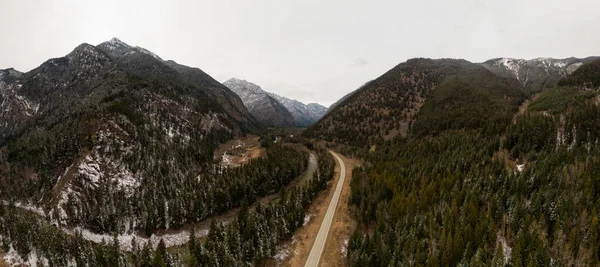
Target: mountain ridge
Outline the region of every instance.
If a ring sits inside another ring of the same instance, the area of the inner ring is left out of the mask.
[[[311,103],[305,104],[297,100],[292,99],[284,97],[274,93],[268,93],[273,97],[281,103],[292,113],[294,117],[297,122],[298,126],[309,126],[313,124],[321,118],[326,112],[327,108],[317,103]]]
[[[52,220],[61,225],[81,226],[100,233],[144,228],[148,230],[169,227],[173,213],[192,209],[173,197],[175,193],[169,191],[210,168],[216,147],[231,138],[255,131],[260,127],[237,95],[199,69],[164,61],[147,50],[125,44],[117,39],[95,46],[85,43],[77,46],[73,51],[62,57],[49,59],[33,70],[22,74],[11,69],[0,71],[0,194],[22,202],[37,206],[47,212]],[[155,206],[173,205],[168,214],[160,215],[167,220],[146,221],[144,215],[155,210]],[[142,209],[117,209],[116,203],[133,203]],[[115,210],[127,214],[116,221],[109,221]],[[154,203],[141,203],[153,195],[165,195]]]
[[[507,77],[512,77],[516,79],[525,87],[535,92],[538,92],[544,89],[554,87],[558,82],[561,79],[572,73],[584,64],[599,58],[594,56],[583,58],[577,58],[573,57],[561,59],[549,58],[542,57],[528,60],[511,58],[497,58],[491,59],[479,64],[496,74]]]
[[[239,96],[252,115],[265,126],[289,127],[297,125],[293,116],[281,103],[271,96],[259,86],[253,83],[235,78],[231,78],[223,84]]]
[[[327,109],[323,106],[317,103],[305,104],[299,101],[287,98],[271,92],[267,92],[259,86],[246,80],[236,78],[232,78],[222,84],[227,86],[239,95],[250,110],[254,110],[255,117],[272,118],[277,115],[287,117],[289,112],[293,119],[293,124],[285,124],[279,123],[278,126],[294,126],[305,127],[311,125],[323,116]],[[275,107],[269,111],[258,111],[259,107],[266,106],[272,105]],[[274,125],[269,119],[266,124]],[[280,105],[285,108],[287,112],[281,110]],[[276,104],[272,103],[275,100]]]
[[[437,99],[450,99],[453,90],[461,88],[459,84],[464,83],[473,84],[468,88],[474,88],[470,94],[490,101],[507,112],[511,109],[515,109],[524,97],[525,91],[517,80],[496,75],[479,64],[460,59],[437,59],[415,58],[399,64],[345,97],[342,101],[335,106],[316,124],[310,127],[305,133],[308,137],[319,138],[331,141],[337,141],[348,144],[354,143],[359,147],[367,147],[383,140],[388,140],[398,136],[406,136],[414,132],[413,125],[422,129],[417,131],[420,134],[432,133],[451,125],[440,124],[438,128],[434,126],[436,118],[423,115],[420,108],[425,107],[430,113],[437,109],[427,104],[427,99],[438,92],[446,94]],[[453,123],[475,126],[485,119],[477,114],[474,114],[478,119]],[[455,80],[449,83],[445,83],[446,79],[455,76],[461,76],[466,79]],[[458,98],[448,103],[469,103],[468,99]],[[463,108],[459,106],[448,106],[452,112],[458,112]],[[453,87],[456,89],[439,90],[438,86]],[[506,116],[497,119],[503,123],[506,121]],[[416,123],[420,120],[426,120],[426,124]],[[444,115],[452,114],[446,111]],[[465,110],[460,112],[469,112]]]

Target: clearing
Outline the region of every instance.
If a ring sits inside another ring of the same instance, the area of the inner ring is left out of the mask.
[[[223,144],[216,149],[214,156],[215,159],[221,161],[224,167],[231,167],[233,168],[238,167],[247,163],[252,159],[260,157],[265,154],[265,149],[260,147],[260,137],[253,135],[249,135],[243,138],[235,139],[231,140]]]

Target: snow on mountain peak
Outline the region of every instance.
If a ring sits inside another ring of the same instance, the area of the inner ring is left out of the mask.
[[[151,56],[158,60],[162,61],[162,58],[161,58],[157,55],[150,51],[144,48],[137,46],[135,48],[137,51]]]
[[[266,92],[259,86],[255,84],[248,81],[236,78],[232,78],[227,81],[224,84],[231,89],[235,91],[239,94],[266,94]]]
[[[497,64],[500,65],[500,64],[503,65],[515,75],[518,80],[520,80],[519,77],[519,73],[521,60],[518,60],[510,58],[502,58],[498,60]]]
[[[125,46],[129,47],[129,45],[123,42],[119,39],[115,37],[112,38],[112,39],[108,41],[109,44]]]

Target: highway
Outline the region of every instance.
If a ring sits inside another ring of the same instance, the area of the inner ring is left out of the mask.
[[[330,152],[336,159],[339,163],[340,167],[340,179],[338,180],[336,188],[333,197],[330,202],[325,216],[318,233],[307,260],[304,266],[307,267],[317,267],[319,263],[324,250],[327,239],[330,229],[335,213],[341,193],[342,189],[345,179],[346,173],[346,169],[344,163],[340,157],[336,154],[330,151]]]

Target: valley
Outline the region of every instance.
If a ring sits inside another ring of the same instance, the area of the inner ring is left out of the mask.
[[[227,142],[218,147],[215,151],[215,160],[221,160],[222,165],[227,168],[234,167],[238,167],[247,163],[251,160],[261,157],[265,153],[264,148],[260,148],[260,137],[258,136],[250,135],[245,138],[239,139],[234,139]]]
[[[598,199],[600,188],[600,60],[596,57],[559,59],[539,58],[531,60],[496,58],[478,64],[461,59],[414,58],[401,63],[334,103],[329,109],[316,103],[307,104],[272,93],[249,81],[233,78],[221,83],[199,69],[166,60],[148,50],[114,38],[98,45],[82,44],[63,57],[50,59],[31,71],[22,73],[12,69],[0,70],[0,251],[4,260],[0,265],[51,266],[573,266],[600,265],[600,237]]]

